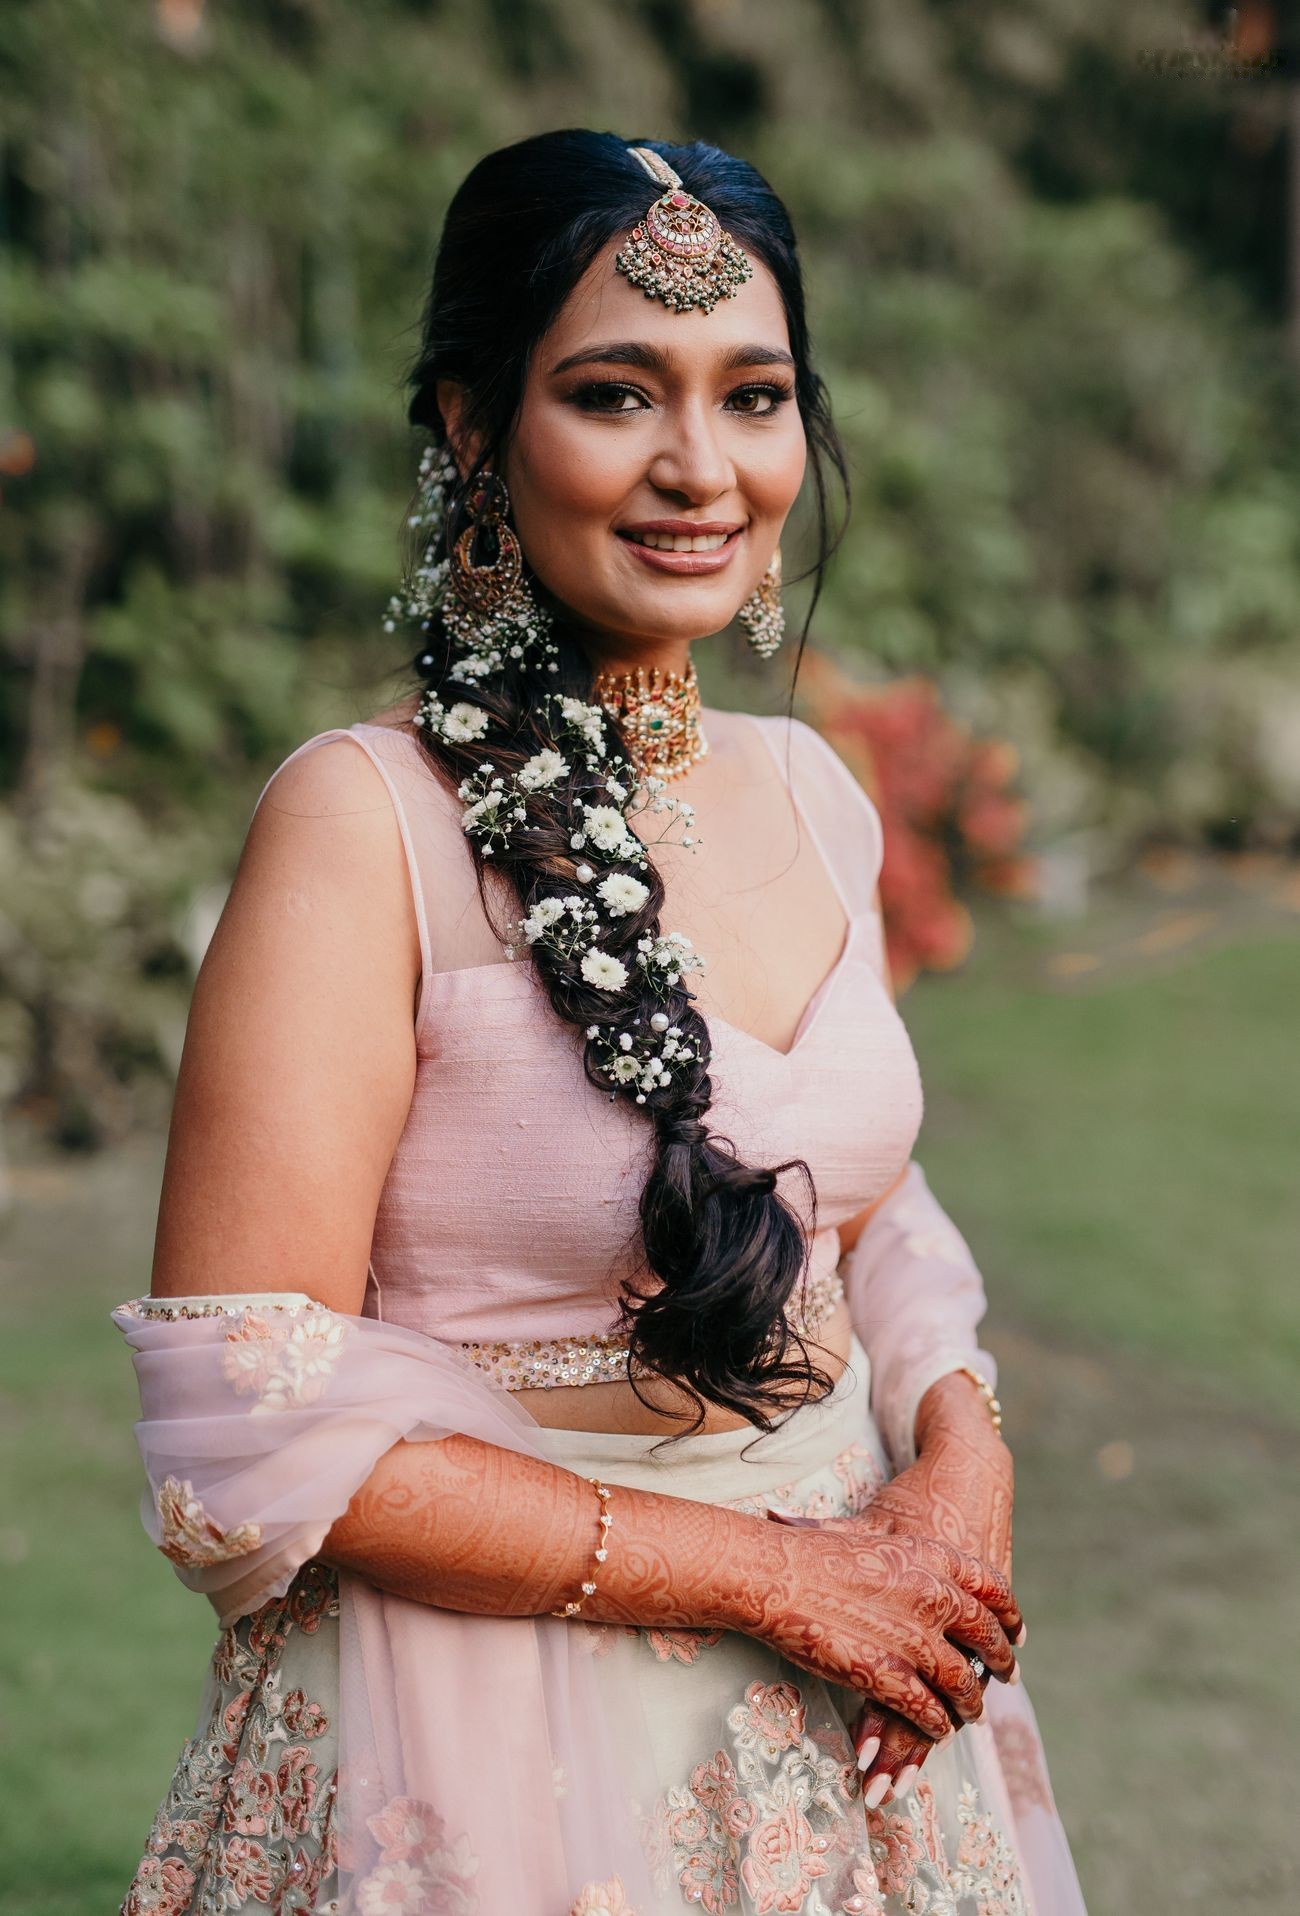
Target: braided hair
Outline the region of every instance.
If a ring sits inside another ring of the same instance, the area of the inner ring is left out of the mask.
[[[625,1287],[621,1305],[633,1389],[647,1374],[670,1380],[693,1402],[696,1430],[709,1403],[738,1414],[763,1431],[830,1384],[785,1314],[808,1263],[804,1226],[776,1187],[779,1172],[802,1174],[815,1227],[816,1193],[805,1161],[752,1167],[707,1123],[712,1097],[709,1030],[681,977],[654,992],[636,954],[659,937],[664,884],[648,851],[637,860],[644,901],[602,926],[601,945],[627,975],[621,989],[593,985],[574,955],[548,939],[533,944],[532,959],[555,1014],[583,1039],[586,1076],[610,1096],[634,1100],[652,1128],[652,1152],[638,1210],[644,1262],[658,1283]],[[444,559],[465,526],[481,473],[498,467],[520,407],[531,352],[599,251],[643,217],[647,200],[646,173],[614,134],[574,129],[545,133],[490,153],[473,168],[450,201],[422,319],[419,350],[407,374],[408,420],[447,454],[447,430],[436,397],[439,380],[455,380],[463,391],[464,415],[482,447],[470,471],[451,489],[437,552]],[[523,794],[488,847],[471,840],[481,901],[491,921],[484,857],[506,878],[526,914],[553,912],[575,892],[575,831],[587,806],[607,804],[608,781],[635,788],[636,772],[616,729],[592,703],[595,676],[565,609],[529,579],[552,634],[546,670],[508,652],[468,689],[455,675],[456,637],[436,611],[424,621],[415,668],[426,700],[446,694],[475,708],[471,725],[424,727],[419,739],[434,769],[463,796],[483,790],[482,764],[513,780],[536,754],[565,745],[555,717],[567,700],[589,705],[588,725],[601,731],[596,754],[570,751],[564,777]],[[782,203],[752,166],[710,145],[652,143],[740,243],[770,269],[783,302],[814,483],[818,545],[812,599],[799,642],[800,653],[836,536],[829,531],[827,467],[833,468],[847,500],[846,464],[822,382],[812,368],[801,275],[791,223]],[[609,1039],[640,1054],[652,1019],[660,1032],[670,1017],[672,1073],[610,1080]]]

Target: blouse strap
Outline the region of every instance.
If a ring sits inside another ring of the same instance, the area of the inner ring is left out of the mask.
[[[883,832],[879,811],[862,785],[838,753],[813,727],[795,717],[752,715],[788,781],[793,803],[812,836],[851,918],[874,912],[883,856]]]
[[[405,749],[401,734],[389,727],[359,724],[351,728],[329,728],[307,739],[286,757],[266,781],[253,808],[254,814],[280,770],[308,751],[333,740],[348,740],[368,756],[383,782],[394,811],[402,843],[418,931],[421,959],[421,984],[415,1016],[418,1023],[434,967],[420,853],[401,789],[409,763],[409,748]]]

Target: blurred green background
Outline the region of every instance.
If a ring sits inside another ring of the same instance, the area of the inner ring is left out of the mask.
[[[815,342],[853,462],[854,519],[818,610],[798,698],[878,795],[889,825],[891,941],[928,1092],[921,1158],[983,1262],[1020,1480],[1017,1585],[1032,1623],[1025,1667],[1093,1916],[1300,1905],[1293,1802],[1300,1705],[1289,1681],[1300,1580],[1295,1010],[1300,934],[1300,447],[1297,437],[1300,85],[1277,7],[1098,0],[394,0],[8,0],[0,45],[0,1096],[6,1115],[0,1162],[0,1442],[9,1494],[0,1513],[0,1913],[89,1916],[117,1906],[197,1703],[212,1629],[139,1529],[134,1380],[106,1312],[146,1286],[164,1124],[191,983],[263,777],[304,736],[378,711],[406,683],[382,626],[417,454],[402,423],[401,386],[446,199],[480,153],[548,126],[715,141],[753,158],[787,201],[801,238]],[[707,698],[772,710],[789,695],[787,661],[757,669],[734,637],[700,649]]]

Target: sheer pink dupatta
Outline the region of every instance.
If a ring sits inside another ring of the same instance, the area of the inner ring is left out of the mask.
[[[340,1572],[339,1771],[336,1804],[340,1916],[382,1908],[383,1874],[404,1863],[420,1907],[460,1916],[474,1909],[540,1916],[648,1910],[653,1904],[626,1779],[644,1730],[583,1647],[586,1635],[555,1619],[477,1617],[403,1600]],[[299,1292],[206,1299],[132,1300],[110,1314],[131,1348],[143,1412],[135,1428],[150,1485],[141,1504],[145,1528],[187,1587],[208,1595],[224,1628],[286,1590],[383,1453],[400,1439],[431,1440],[456,1432],[541,1458],[537,1425],[510,1396],[437,1340],[399,1326],[327,1310]]]

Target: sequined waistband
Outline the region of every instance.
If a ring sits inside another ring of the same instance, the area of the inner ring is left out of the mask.
[[[463,1342],[459,1349],[479,1369],[508,1391],[557,1388],[626,1381],[629,1350],[626,1338],[615,1334],[567,1339],[542,1339]],[[805,1286],[797,1306],[788,1313],[793,1328],[801,1334],[812,1334],[823,1324],[843,1298],[844,1288],[837,1270],[820,1273]]]

